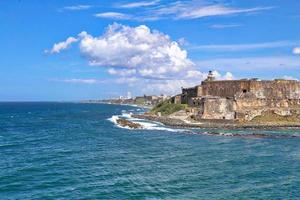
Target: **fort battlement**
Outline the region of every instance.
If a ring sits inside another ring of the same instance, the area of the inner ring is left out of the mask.
[[[187,104],[191,107],[197,108],[197,116],[203,119],[223,119],[250,120],[257,116],[261,115],[264,112],[272,111],[273,112],[280,115],[289,115],[293,112],[299,112],[300,104],[300,81],[279,79],[271,80],[248,79],[234,80],[214,80],[211,72],[207,79],[197,86],[189,88],[182,88],[182,93],[173,99],[179,103]]]

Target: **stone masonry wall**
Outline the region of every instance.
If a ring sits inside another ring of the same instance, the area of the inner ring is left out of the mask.
[[[235,119],[234,104],[233,100],[224,98],[206,98],[208,99],[204,99],[202,118],[203,119],[225,119],[230,120]]]
[[[296,81],[284,80],[276,80],[272,81],[251,81],[250,84],[250,90],[257,98],[276,99],[300,99],[300,83]]]
[[[244,91],[246,92],[250,90],[250,82],[247,80],[236,80],[232,81],[210,81],[202,82],[202,92],[204,96],[208,95],[212,96],[225,97],[223,98],[230,97],[234,97],[235,95],[236,94]]]
[[[225,97],[234,97],[240,93],[244,93],[249,92],[253,93],[257,98],[266,98],[270,99],[274,98],[279,99],[277,98],[288,99],[300,99],[300,82],[289,80],[280,80],[268,81],[246,80],[232,80],[228,81],[208,81],[202,82],[202,95],[204,96],[208,95],[212,96]]]
[[[288,114],[292,111],[300,111],[300,82],[289,80],[283,80],[263,81],[251,79],[247,79],[243,80],[217,81],[204,81],[200,86],[196,86],[192,88],[187,88],[182,90],[182,103],[187,103],[192,107],[196,107],[200,109],[200,114],[202,119],[227,119],[250,120],[254,117],[259,115],[267,110],[271,110],[282,115]]]

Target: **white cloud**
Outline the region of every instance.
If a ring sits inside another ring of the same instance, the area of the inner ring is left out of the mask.
[[[118,24],[114,24],[109,26],[105,34],[99,37],[94,37],[84,32],[80,34],[80,51],[88,60],[91,65],[105,67],[111,67],[115,70],[127,68],[130,69],[136,69],[138,76],[162,77],[173,74],[178,74],[193,66],[193,64],[187,57],[187,52],[179,47],[178,43],[170,40],[169,36],[156,31],[151,31],[147,26],[143,25],[136,27],[131,27]]]
[[[187,39],[182,37],[183,38],[179,38],[178,41],[178,43],[183,46],[185,46],[189,45],[189,43]]]
[[[284,77],[283,75],[283,79],[290,80],[298,80],[298,79],[292,76],[285,75]]]
[[[151,10],[149,15],[154,16],[158,16],[161,18],[185,19],[194,19],[213,16],[224,16],[238,14],[248,13],[252,13],[271,9],[274,7],[264,7],[242,8],[235,8],[220,4],[206,2],[204,1],[199,1],[193,0],[195,1],[178,1],[165,5],[153,10]]]
[[[155,0],[151,1],[142,1],[130,3],[124,4],[119,6],[119,7],[124,8],[133,8],[144,7],[157,5],[160,1],[161,0]]]
[[[254,12],[271,9],[271,7],[264,7],[248,8],[244,9],[238,8],[234,8],[226,7],[222,5],[210,5],[212,6],[207,6],[195,7],[192,9],[191,10],[187,9],[183,9],[177,16],[178,19],[193,19],[211,16],[234,15],[232,14],[248,13]]]
[[[293,53],[296,54],[300,54],[300,47],[297,47],[293,49]]]
[[[186,51],[181,48],[177,42],[171,40],[169,36],[158,31],[152,30],[144,25],[132,27],[114,23],[108,27],[104,34],[97,37],[91,35],[84,31],[80,33],[76,39],[79,43],[79,48],[82,55],[86,58],[90,65],[95,66],[108,68],[108,73],[116,78],[115,84],[126,84],[137,88],[141,91],[146,89],[150,92],[160,93],[175,94],[183,87],[193,86],[199,84],[202,80],[206,78],[207,74],[202,72],[195,68],[195,64],[189,59]],[[88,81],[84,81],[80,79],[71,79],[64,82],[77,82],[96,83],[92,80]],[[219,78],[227,79],[232,77],[230,73],[223,75],[219,75]]]
[[[88,84],[94,84],[102,82],[96,79],[83,79],[71,78],[73,79],[69,79],[57,80],[61,82],[72,83]]]
[[[199,84],[199,82],[195,82],[183,80],[167,80],[163,81],[159,81],[151,82],[144,83],[145,87],[143,87],[142,92],[146,94],[160,94],[160,93],[168,95],[173,95],[177,94],[181,92],[181,87],[189,87],[194,86],[197,84]]]
[[[54,53],[60,53],[61,50],[64,50],[71,46],[71,44],[76,42],[79,40],[73,37],[70,37],[65,41],[54,44],[51,50],[50,51],[46,50],[45,49],[45,53],[48,53],[49,52],[53,54]]]
[[[116,83],[121,84],[126,84],[131,85],[133,83],[137,83],[135,82],[139,81],[139,79],[135,77],[121,77],[117,79],[116,82]]]
[[[118,69],[110,68],[109,70],[108,68],[108,73],[112,75],[127,76],[135,75],[136,73],[136,69]]]
[[[125,14],[117,12],[106,12],[102,13],[98,13],[93,16],[100,18],[116,19],[122,20],[129,19],[132,17],[132,16]]]
[[[233,80],[234,78],[233,74],[231,72],[227,72],[223,75],[221,75],[218,71],[214,70],[212,73],[217,80]]]
[[[241,24],[213,24],[215,25],[211,25],[210,27],[216,29],[232,28],[240,27],[243,25]]]
[[[204,73],[197,70],[189,70],[188,72],[187,70],[186,77],[187,79],[196,78],[202,80],[206,78],[207,77],[207,73]]]
[[[234,44],[214,45],[207,45],[191,46],[190,49],[204,50],[207,51],[244,51],[248,50],[265,49],[277,48],[294,46],[295,44],[299,44],[300,42],[296,41],[275,41],[273,42],[260,43],[244,44]]]
[[[212,66],[214,69],[225,70],[231,70],[229,71],[235,70],[242,71],[265,70],[269,70],[288,69],[299,68],[300,66],[300,59],[299,57],[291,56],[275,56],[273,57],[250,57],[228,58],[222,58],[203,60],[196,62],[197,66],[200,67]]]
[[[234,78],[233,74],[230,72],[226,72],[226,73],[223,77],[224,80],[233,80]]]
[[[79,10],[86,10],[92,7],[91,5],[76,5],[72,6],[67,6],[62,9],[66,10],[70,10],[74,11]]]
[[[116,7],[119,8],[131,9],[134,8],[140,8],[134,14],[130,15],[125,14],[116,12],[98,13],[99,17],[103,17],[117,19],[123,19],[139,21],[153,21],[163,19],[185,20],[216,16],[226,16],[242,14],[255,13],[262,11],[269,10],[274,7],[261,7],[239,8],[232,7],[228,4],[223,4],[205,0],[198,0],[172,1],[160,4],[161,0],[150,0],[148,1],[138,1],[129,3],[117,4]],[[236,24],[230,24],[228,25],[216,25],[211,28],[230,28],[240,26]]]

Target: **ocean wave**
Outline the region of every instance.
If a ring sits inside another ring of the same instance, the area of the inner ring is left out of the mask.
[[[130,127],[124,126],[120,126],[117,121],[117,120],[121,118],[117,115],[113,115],[112,117],[107,119],[108,120],[113,123],[113,124],[119,128],[128,129],[132,129]]]
[[[117,119],[118,121],[119,117],[118,115],[114,115],[110,118],[108,118],[108,120],[115,124],[117,124]]]
[[[181,132],[186,131],[185,129],[181,129],[171,128],[167,127],[161,123],[157,122],[150,121],[142,119],[140,119],[132,117],[133,113],[128,113],[122,112],[122,114],[120,115],[113,115],[112,117],[108,119],[110,121],[118,127],[120,128],[131,129],[133,128],[128,127],[124,127],[119,125],[117,121],[119,119],[125,119],[132,122],[140,124],[143,127],[140,129],[145,130],[155,130],[162,131],[177,132]]]
[[[158,130],[162,131],[177,132],[182,132],[186,130],[182,129],[179,129],[171,128],[164,126],[161,125],[157,123],[153,122],[143,121],[144,122],[139,122],[139,124],[141,124],[143,128],[143,129],[148,130]]]
[[[124,118],[127,118],[128,119],[132,118],[132,114],[134,113],[129,112],[131,113],[122,113],[122,115],[120,115]]]

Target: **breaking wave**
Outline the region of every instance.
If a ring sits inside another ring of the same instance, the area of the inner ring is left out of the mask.
[[[183,132],[188,130],[183,129],[179,129],[166,127],[166,126],[161,123],[157,122],[150,121],[142,119],[140,119],[132,117],[133,113],[128,113],[122,112],[122,114],[120,115],[113,115],[111,118],[107,119],[116,125],[116,126],[120,128],[130,129],[132,128],[120,126],[117,122],[118,119],[125,119],[132,122],[140,124],[143,127],[140,129],[147,130],[157,130],[161,131],[178,132]]]

